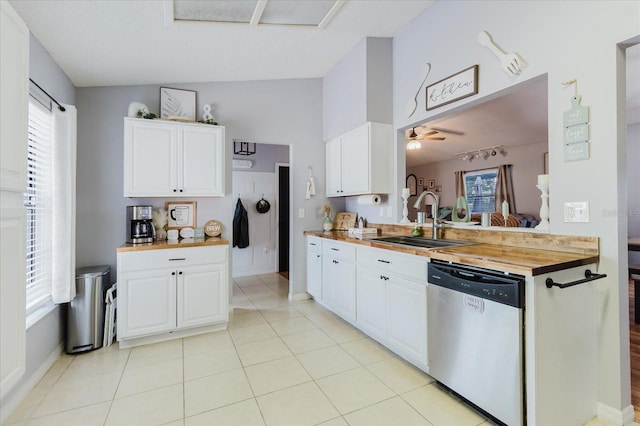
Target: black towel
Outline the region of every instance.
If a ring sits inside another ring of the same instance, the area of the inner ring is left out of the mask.
[[[233,222],[233,247],[237,247],[241,249],[249,246],[249,231],[248,214],[242,203],[238,197]]]

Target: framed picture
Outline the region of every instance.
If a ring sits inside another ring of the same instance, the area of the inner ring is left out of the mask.
[[[196,201],[171,201],[165,203],[168,219],[167,229],[195,228],[196,224]]]
[[[543,155],[543,174],[548,174],[549,168],[548,152],[545,152]]]
[[[196,92],[194,91],[160,87],[160,118],[167,119],[179,119],[187,121],[196,121]]]
[[[410,196],[414,196],[417,195],[417,179],[415,175],[413,174],[409,174],[406,179],[406,187],[409,188]]]
[[[431,179],[428,182],[428,187],[429,189],[433,189],[435,186],[435,180]]]
[[[478,64],[468,68],[430,85],[426,89],[426,110],[428,111],[437,108],[478,93]]]
[[[442,186],[440,185],[436,186],[435,187],[435,193],[441,193],[442,191]]]
[[[418,178],[418,182],[417,182],[419,186],[424,187],[424,178],[420,177],[422,178]]]

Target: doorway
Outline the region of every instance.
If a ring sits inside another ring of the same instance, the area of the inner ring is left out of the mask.
[[[290,234],[289,230],[290,226],[290,173],[289,164],[276,163],[277,195],[277,239],[278,266],[277,270],[279,274],[288,279],[289,277],[289,262]]]

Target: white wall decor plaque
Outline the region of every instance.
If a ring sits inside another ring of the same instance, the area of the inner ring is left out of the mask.
[[[473,95],[478,93],[478,64],[468,68],[448,77],[426,87],[426,110],[428,111],[453,102]]]

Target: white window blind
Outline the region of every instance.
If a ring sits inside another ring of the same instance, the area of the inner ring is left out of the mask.
[[[52,231],[51,225],[52,209],[52,112],[34,99],[30,99],[29,108],[28,153],[27,164],[27,190],[24,201],[27,212],[26,247],[26,309],[28,315],[45,303],[50,303],[51,297],[51,267],[52,245],[51,237]]]

